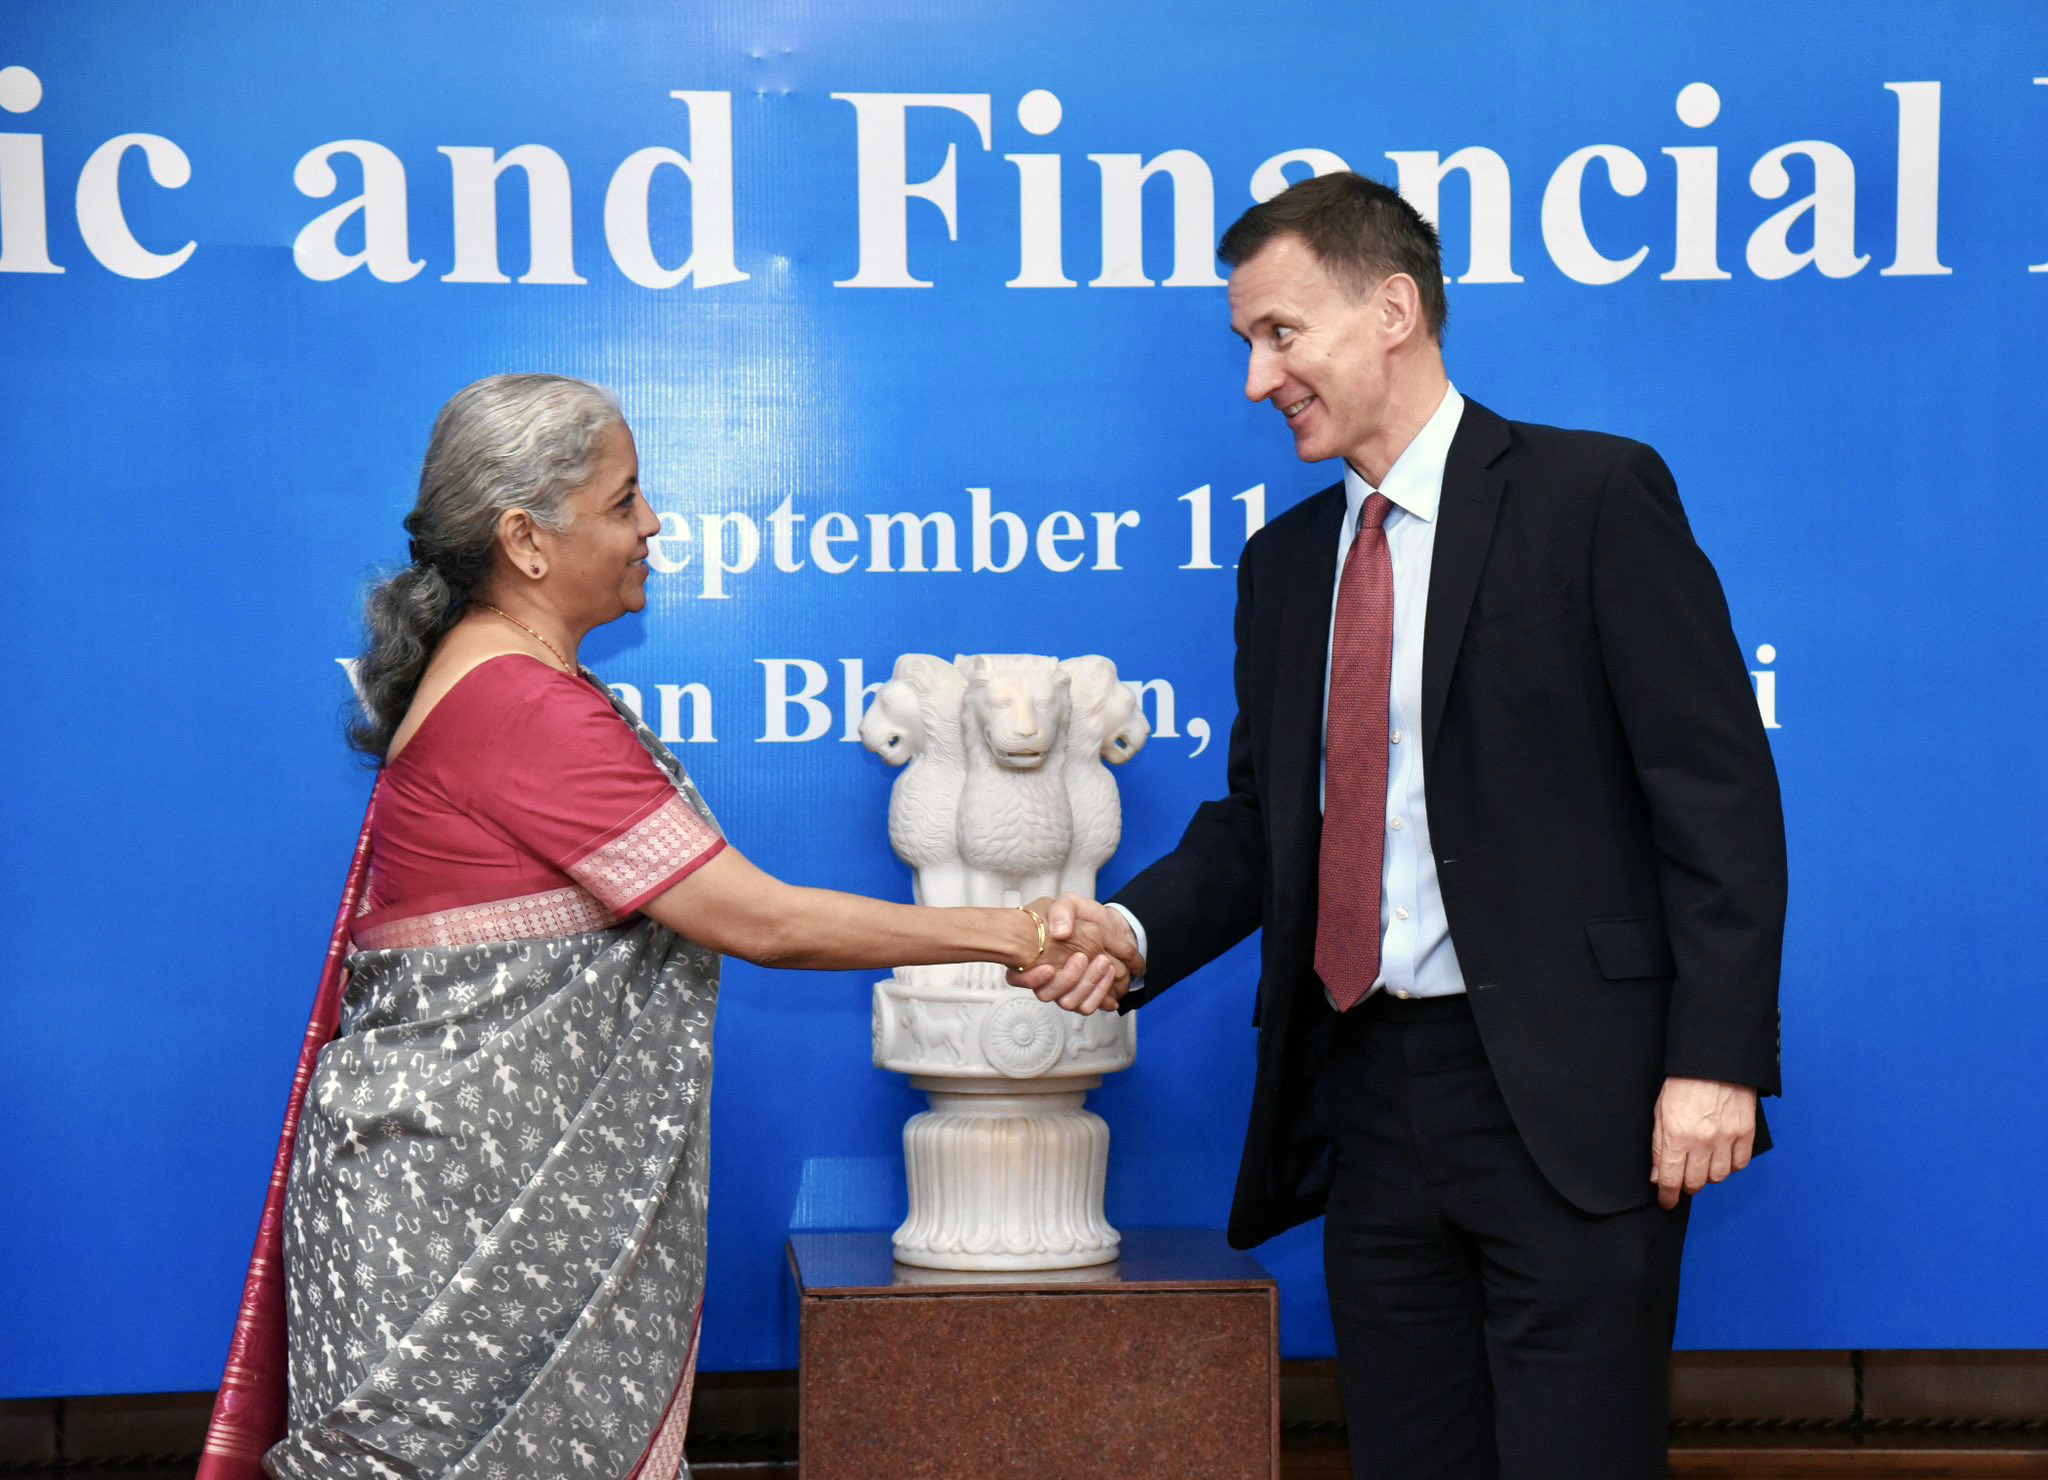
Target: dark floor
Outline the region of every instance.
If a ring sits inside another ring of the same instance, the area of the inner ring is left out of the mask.
[[[1940,1480],[1944,1477],[2037,1477],[2048,1480],[2048,1352],[1819,1352],[1685,1353],[1674,1359],[1672,1476],[1677,1480],[1814,1480],[1851,1476],[1880,1480]],[[212,1400],[206,1393],[0,1401],[0,1479],[72,1476],[122,1480],[190,1480]],[[795,1373],[700,1374],[693,1407],[689,1454],[696,1480],[797,1480]],[[1345,1480],[1349,1467],[1331,1363],[1287,1362],[1281,1376],[1282,1480]]]
[[[1673,1448],[1671,1480],[1930,1480],[2019,1480],[2023,1477],[2048,1477],[2048,1449],[1989,1446],[1961,1448]],[[94,1480],[190,1480],[197,1457],[185,1454],[161,1463],[125,1463],[111,1459],[0,1463],[0,1477],[90,1477]],[[1288,1445],[1282,1453],[1281,1480],[1349,1480],[1348,1456],[1342,1448],[1314,1442]],[[799,1468],[792,1459],[743,1461],[692,1461],[693,1480],[799,1480]]]

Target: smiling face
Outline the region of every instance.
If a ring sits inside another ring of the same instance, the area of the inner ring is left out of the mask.
[[[1371,464],[1371,449],[1385,431],[1390,397],[1390,359],[1399,342],[1399,314],[1389,314],[1388,289],[1402,279],[1390,277],[1359,296],[1332,276],[1301,236],[1282,233],[1233,271],[1228,290],[1232,328],[1251,348],[1245,394],[1254,401],[1268,401],[1287,419],[1299,458],[1309,462],[1343,456],[1363,469]]]
[[[640,488],[636,445],[628,427],[617,423],[601,434],[589,479],[563,499],[562,509],[570,521],[562,532],[542,531],[538,537],[546,551],[549,597],[573,626],[584,630],[645,608],[648,541],[659,529],[659,522]]]

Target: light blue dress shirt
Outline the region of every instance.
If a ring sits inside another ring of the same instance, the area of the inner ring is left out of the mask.
[[[1375,985],[1403,998],[1461,994],[1467,989],[1450,936],[1430,840],[1420,729],[1423,640],[1437,518],[1448,451],[1465,407],[1462,396],[1448,384],[1437,410],[1396,460],[1377,490],[1347,463],[1344,480],[1347,509],[1335,555],[1339,583],[1364,503],[1375,491],[1384,494],[1394,506],[1384,523],[1394,580],[1393,654],[1390,697],[1387,820],[1380,887],[1382,932],[1381,971]],[[1145,927],[1129,911],[1114,905],[1132,926],[1142,953],[1148,948]],[[1323,728],[1326,765],[1329,663],[1326,637]],[[1330,632],[1334,631],[1337,592],[1333,591]]]
[[[1465,407],[1461,394],[1448,385],[1437,410],[1397,459],[1376,490],[1348,463],[1345,472],[1346,514],[1335,558],[1340,579],[1365,501],[1376,491],[1394,503],[1384,523],[1394,579],[1393,645],[1389,721],[1388,795],[1381,881],[1381,973],[1375,985],[1402,997],[1447,996],[1467,990],[1449,932],[1430,840],[1421,739],[1421,694],[1424,627],[1446,456]],[[1325,758],[1330,667],[1326,656],[1324,688]],[[1332,594],[1332,636],[1337,594]]]

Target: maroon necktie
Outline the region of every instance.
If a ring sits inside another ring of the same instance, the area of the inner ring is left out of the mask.
[[[1382,866],[1386,820],[1394,584],[1390,554],[1383,524],[1393,504],[1376,492],[1366,500],[1341,576],[1331,647],[1330,686],[1326,724],[1325,803],[1322,829],[1315,967],[1339,1011],[1348,1011],[1370,993],[1380,967]]]

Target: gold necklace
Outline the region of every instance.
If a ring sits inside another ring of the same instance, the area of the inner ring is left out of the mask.
[[[573,676],[578,672],[577,668],[544,636],[523,622],[490,603],[473,599],[472,604],[500,616],[525,632],[543,645],[561,664],[565,672]]]

